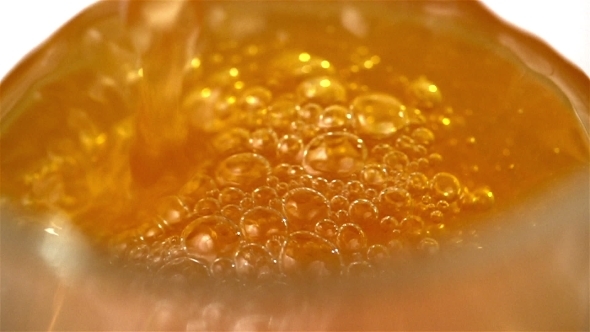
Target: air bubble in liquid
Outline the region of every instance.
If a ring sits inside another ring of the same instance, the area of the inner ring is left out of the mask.
[[[406,168],[409,162],[409,159],[407,155],[402,152],[395,150],[393,150],[387,154],[383,157],[383,161],[387,166],[396,171],[400,172]]]
[[[312,230],[318,221],[328,218],[330,211],[329,201],[321,194],[317,191],[310,188],[298,188],[287,192],[283,200],[283,205],[284,213],[287,219],[289,231],[306,230]]]
[[[241,219],[240,226],[244,239],[250,242],[254,242],[263,244],[268,240],[274,236],[281,235],[286,235],[287,231],[287,226],[286,221],[282,214],[272,208],[266,207],[254,207],[244,213]]]
[[[226,187],[221,190],[218,196],[219,197],[218,199],[222,206],[224,206],[230,204],[238,204],[242,200],[245,195],[244,191],[236,187]]]
[[[239,228],[233,223],[227,219],[221,216],[205,216],[198,218],[185,227],[181,234],[182,244],[185,249],[190,256],[211,261],[220,256],[228,255],[233,252],[239,244]]]
[[[171,227],[181,222],[188,214],[188,209],[180,197],[176,196],[166,196],[159,200],[156,206],[156,214],[161,220],[165,225]]]
[[[272,129],[268,128],[261,128],[256,130],[251,134],[250,139],[250,144],[256,153],[260,154],[267,157],[274,157],[276,152],[276,147],[278,143],[278,138],[276,133]]]
[[[451,202],[458,198],[461,192],[461,186],[459,180],[453,175],[449,173],[442,172],[437,174],[432,178],[430,187],[433,196],[439,199],[443,199],[449,202]]]
[[[263,156],[252,153],[239,153],[231,156],[222,161],[218,166],[216,170],[216,180],[223,186],[235,186],[244,189],[250,189],[263,183],[270,171],[270,164]]]
[[[218,200],[215,199],[210,197],[207,197],[202,199],[197,202],[194,208],[194,212],[195,212],[197,216],[201,216],[212,215],[218,213],[220,209],[220,205]]]
[[[371,201],[364,199],[358,199],[351,203],[349,209],[349,217],[351,222],[359,225],[365,229],[376,226],[378,222],[379,213],[377,208]]]
[[[352,109],[355,119],[355,127],[360,135],[366,135],[377,138],[382,138],[390,136],[402,128],[409,124],[409,117],[405,106],[395,98],[387,94],[373,93],[356,97],[352,103]]]
[[[308,79],[299,84],[297,88],[297,95],[300,101],[316,103],[324,106],[328,106],[334,104],[344,103],[346,100],[346,88],[339,81],[332,77],[326,76],[317,77]]]
[[[340,131],[350,129],[352,125],[352,119],[353,119],[351,111],[347,108],[343,106],[339,105],[331,105],[324,109],[319,116],[318,121],[318,127],[325,130],[334,131]]]
[[[367,239],[365,234],[361,227],[355,224],[349,223],[340,226],[337,236],[337,245],[339,250],[344,254],[350,254],[356,252],[360,252],[366,249],[367,243]]]
[[[317,175],[335,177],[347,177],[363,168],[367,155],[367,150],[363,141],[354,134],[343,132],[334,132],[320,135],[313,139],[305,148],[303,159],[303,165],[306,171],[313,175]]]
[[[305,231],[291,233],[281,252],[279,260],[281,271],[287,275],[293,277],[314,278],[319,279],[339,275],[342,269],[342,263],[340,255],[337,248],[327,240],[313,233]]]
[[[251,244],[242,245],[235,254],[234,262],[235,260],[235,269],[238,276],[244,279],[263,279],[268,277],[274,273],[274,264],[270,254],[262,245],[250,243]]]
[[[278,197],[276,190],[268,186],[263,186],[256,188],[252,193],[252,198],[256,206],[268,206],[271,201],[272,200]]]
[[[298,135],[288,134],[280,138],[277,145],[276,154],[277,159],[283,162],[288,163],[297,163],[301,161],[303,149],[304,145],[302,139]]]

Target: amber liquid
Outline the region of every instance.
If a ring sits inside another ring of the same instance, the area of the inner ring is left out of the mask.
[[[548,81],[527,69],[510,55],[445,30],[428,28],[408,19],[385,24],[375,18],[370,37],[363,36],[363,28],[342,26],[337,19],[268,16],[263,29],[252,19],[253,34],[241,25],[201,22],[198,39],[192,41],[190,32],[150,31],[153,45],[139,50],[132,31],[146,26],[110,19],[83,35],[80,49],[88,58],[85,65],[71,69],[31,92],[30,102],[21,104],[22,113],[3,134],[2,164],[2,182],[17,202],[30,209],[62,211],[117,263],[164,276],[181,272],[191,279],[204,277],[257,280],[367,274],[388,270],[392,261],[405,261],[457,247],[478,248],[473,220],[486,217],[491,223],[496,212],[516,204],[540,186],[579,169],[588,163],[587,139],[569,105]],[[229,4],[226,15],[237,22],[247,16]],[[111,44],[95,42],[113,35]],[[215,10],[203,4],[202,13]]]

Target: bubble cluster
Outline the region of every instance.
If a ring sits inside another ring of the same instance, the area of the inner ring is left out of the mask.
[[[163,171],[161,180],[149,188],[140,188],[127,194],[135,198],[137,213],[128,212],[125,216],[137,216],[130,226],[105,240],[116,261],[129,268],[151,271],[159,278],[187,281],[200,279],[235,280],[254,282],[303,278],[318,279],[334,276],[365,277],[386,271],[396,263],[414,257],[433,255],[444,249],[444,230],[458,219],[463,211],[483,211],[493,206],[495,198],[490,187],[465,180],[444,168],[445,155],[439,149],[437,138],[440,128],[451,123],[438,86],[424,77],[404,81],[402,88],[386,82],[377,88],[363,80],[360,70],[372,70],[376,76],[383,65],[379,56],[364,51],[350,68],[339,67],[329,59],[308,52],[282,49],[276,54],[256,46],[256,52],[248,55],[249,63],[233,57],[205,57],[188,67],[211,74],[186,83],[182,106],[188,117],[187,129],[193,139],[182,148],[191,164],[186,172]],[[268,70],[262,70],[263,61],[268,61]],[[178,161],[170,159],[168,167]]]

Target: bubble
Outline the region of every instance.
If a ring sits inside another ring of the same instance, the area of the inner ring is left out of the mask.
[[[420,128],[416,128],[412,133],[411,136],[417,143],[422,145],[427,146],[431,145],[434,141],[435,137],[431,130],[427,128],[423,127],[418,127]]]
[[[364,194],[365,190],[364,191],[364,186],[361,182],[356,180],[352,180],[347,183],[345,189],[348,193],[347,197],[351,200],[353,200],[361,198]]]
[[[401,234],[414,235],[420,235],[422,232],[424,227],[424,223],[422,219],[420,217],[412,215],[409,215],[401,220],[400,224],[400,228]]]
[[[297,120],[291,124],[291,133],[297,135],[302,138],[302,140],[306,142],[317,136],[319,129],[315,124],[315,122],[312,124],[301,120]]]
[[[171,227],[183,221],[188,214],[188,209],[184,202],[177,196],[167,196],[158,200],[156,204],[156,215],[160,218],[162,223],[166,226]]]
[[[349,209],[349,217],[351,222],[359,225],[364,228],[374,226],[372,225],[377,225],[379,213],[377,208],[371,201],[364,199],[358,199],[351,203]]]
[[[244,191],[236,187],[226,187],[221,190],[218,197],[219,197],[219,201],[223,207],[224,206],[230,204],[238,204],[242,200],[245,195]]]
[[[395,146],[398,150],[402,151],[405,153],[413,153],[416,144],[414,140],[410,137],[406,135],[402,135],[396,139]]]
[[[277,193],[276,193],[275,189],[272,188],[268,186],[263,186],[256,188],[252,193],[252,199],[254,200],[254,204],[257,206],[267,206],[270,202],[273,199],[278,197]]]
[[[429,182],[427,177],[423,173],[417,172],[416,172],[409,174],[409,175],[407,179],[407,186],[409,191],[415,194],[419,194],[425,192],[429,187]]]
[[[324,278],[339,275],[342,268],[342,262],[337,248],[328,241],[315,234],[305,231],[291,233],[281,252],[279,260],[281,271],[288,276],[294,277],[313,278]]]
[[[239,224],[243,212],[242,208],[238,205],[234,204],[229,204],[231,205],[225,205],[221,210],[221,215],[236,224]]]
[[[226,218],[219,216],[204,216],[198,218],[185,227],[181,234],[182,244],[185,249],[190,256],[211,261],[220,256],[224,256],[233,253],[239,244],[239,230],[237,226]]]
[[[407,155],[402,152],[395,150],[387,154],[383,157],[383,162],[392,169],[397,171],[400,172],[406,168],[409,162],[409,159]]]
[[[278,160],[288,163],[298,163],[302,160],[303,146],[303,142],[301,138],[297,135],[288,134],[280,138],[277,145],[276,155]]]
[[[344,132],[334,132],[320,135],[313,139],[305,148],[303,156],[303,165],[306,171],[313,175],[317,175],[337,177],[346,177],[362,169],[367,156],[367,150],[363,141],[355,135]]]
[[[168,262],[159,268],[156,274],[157,278],[166,284],[171,283],[185,285],[192,282],[205,280],[209,278],[209,271],[205,263],[197,259],[185,257],[179,257]]]
[[[341,225],[349,222],[348,210],[339,210],[335,212],[333,212],[330,216],[330,218],[339,225]]]
[[[266,241],[265,246],[266,250],[270,253],[273,258],[277,258],[279,256],[283,246],[286,241],[286,236],[274,236],[272,237]]]
[[[238,106],[244,110],[249,111],[255,111],[263,109],[267,107],[270,102],[272,98],[272,93],[267,89],[263,87],[259,86],[255,86],[247,89],[244,91],[238,100]]]
[[[444,220],[444,213],[439,210],[435,210],[429,213],[429,220],[434,223],[439,224],[443,222]]]
[[[299,179],[299,180],[304,187],[312,187],[313,185],[313,180],[314,180],[313,176],[312,176],[308,174],[303,174]]]
[[[441,164],[443,159],[441,155],[437,153],[433,153],[428,156],[428,158],[429,164],[433,166],[437,166]]]
[[[466,191],[466,192],[462,194],[461,199],[462,206],[468,209],[475,210],[483,211],[488,209],[492,207],[494,203],[495,199],[493,192],[487,187],[482,187],[484,188],[479,188],[471,192]]]
[[[231,156],[222,161],[218,166],[216,170],[216,180],[223,186],[235,186],[244,189],[248,189],[263,183],[270,171],[270,164],[264,157],[253,153],[239,153]]]
[[[296,119],[297,115],[297,111],[299,107],[296,102],[285,98],[281,98],[273,102],[268,108],[267,124],[276,129],[282,131],[288,129],[292,122]]]
[[[439,105],[442,100],[442,96],[440,91],[438,87],[424,77],[421,77],[411,83],[408,90],[410,95],[415,101],[418,107],[429,109]]]
[[[390,152],[394,151],[394,148],[389,145],[390,144],[384,143],[379,143],[372,148],[370,154],[371,154],[371,158],[378,162],[379,162],[383,161],[383,157],[386,155]]]
[[[419,250],[428,255],[436,254],[440,249],[439,243],[434,239],[429,237],[426,237],[421,240],[418,245],[418,250]]]
[[[206,196],[207,192],[208,192],[217,188],[214,180],[210,177],[203,174],[198,173],[185,184],[179,191],[180,195],[188,197],[197,200]]]
[[[273,236],[278,235],[286,235],[287,229],[286,219],[277,211],[268,207],[254,207],[243,214],[240,223],[240,227],[242,232],[242,236],[249,242],[264,243]]]
[[[356,261],[349,264],[346,269],[347,275],[352,278],[368,278],[373,276],[374,274],[374,270],[372,266],[367,262],[363,261]]]
[[[228,130],[218,134],[212,139],[212,145],[216,152],[221,155],[225,156],[237,153],[250,151],[251,147],[250,142],[251,137],[249,131],[245,129],[241,128],[232,128]]]
[[[243,279],[263,279],[269,277],[272,273],[274,269],[273,266],[273,261],[269,252],[262,246],[258,244],[247,244],[240,247],[236,253],[234,258],[235,264],[235,268],[237,275]]]
[[[329,182],[328,188],[330,195],[331,196],[335,195],[340,194],[343,192],[345,185],[345,184],[342,180],[336,179]]]
[[[373,187],[379,187],[383,185],[387,181],[388,177],[387,171],[383,165],[377,164],[369,164],[364,167],[361,171],[360,175],[360,179],[365,185]]]
[[[281,182],[276,185],[275,189],[279,197],[283,197],[289,191],[289,187],[288,183],[285,182]]]
[[[312,188],[316,190],[321,193],[325,193],[329,190],[328,189],[329,184],[327,180],[321,177],[317,177],[313,179]]]
[[[325,197],[315,190],[308,188],[297,188],[288,192],[283,199],[284,214],[287,218],[288,226],[290,231],[305,230],[312,230],[318,221],[328,218],[330,211],[329,203]]]
[[[297,113],[299,118],[304,124],[309,123],[315,123],[318,119],[324,108],[320,105],[313,103],[308,103],[298,108]]]
[[[341,226],[338,232],[337,237],[337,245],[339,250],[344,254],[349,254],[355,252],[359,252],[365,249],[367,245],[367,239],[364,232],[361,227],[355,224],[348,223]]]
[[[338,226],[335,222],[329,219],[325,219],[320,221],[315,225],[315,232],[320,236],[330,241],[334,241],[336,238],[339,227]]]
[[[299,84],[297,88],[297,95],[300,101],[316,103],[325,106],[342,103],[346,102],[346,88],[339,81],[332,77],[326,76],[317,77],[308,79]]]
[[[367,260],[371,265],[378,267],[382,267],[386,266],[389,262],[390,255],[387,247],[383,245],[379,244],[374,244],[369,247],[366,254]]]
[[[276,147],[278,143],[278,137],[276,133],[272,129],[268,128],[261,128],[256,130],[252,133],[249,141],[251,146],[254,150],[257,153],[267,157],[273,157],[276,153]]]
[[[436,174],[431,181],[431,189],[433,196],[439,199],[444,199],[447,201],[451,202],[458,198],[461,191],[461,187],[459,182],[457,178],[453,175],[449,173],[442,172]]]
[[[333,211],[344,210],[348,210],[349,204],[349,202],[347,198],[343,196],[339,195],[334,195],[330,200],[330,204],[331,208]]]
[[[220,280],[227,280],[232,279],[236,277],[236,273],[234,260],[227,258],[217,258],[211,263],[210,268],[210,275]]]
[[[213,198],[208,197],[200,200],[196,204],[194,209],[195,213],[199,216],[212,215],[218,213],[220,209],[219,201]]]
[[[324,109],[321,113],[318,118],[318,127],[326,130],[333,131],[340,131],[350,129],[352,125],[352,119],[353,119],[351,111],[347,108],[343,106],[339,105],[331,105]]]
[[[402,128],[409,124],[409,117],[405,106],[400,103],[396,98],[385,94],[377,93],[372,93],[355,98],[352,103],[352,109],[355,119],[355,126],[357,130],[361,135],[365,134],[377,138],[382,138],[390,136]]]
[[[390,214],[401,209],[409,206],[411,201],[411,196],[405,189],[401,188],[392,187],[388,187],[380,192],[378,198],[379,206],[379,210],[384,214]]]
[[[239,206],[244,210],[246,211],[254,206],[254,202],[252,198],[249,196],[245,196],[240,202]]]

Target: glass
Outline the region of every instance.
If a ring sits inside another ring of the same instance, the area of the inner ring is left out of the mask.
[[[525,175],[517,188],[495,184],[500,197],[514,197],[514,202],[502,202],[494,213],[479,215],[477,249],[446,252],[438,256],[405,264],[394,274],[367,280],[351,280],[328,284],[301,283],[294,286],[249,289],[223,288],[182,290],[182,286],[165,285],[156,293],[146,292],[141,278],[109,267],[104,256],[63,216],[31,213],[10,205],[11,179],[3,175],[2,230],[2,329],[246,329],[373,329],[588,329],[588,79],[543,44],[504,25],[475,2],[315,3],[203,3],[195,15],[206,12],[211,35],[203,34],[204,40],[248,33],[268,33],[264,26],[282,26],[281,20],[308,21],[311,26],[323,20],[339,21],[349,34],[364,41],[373,49],[380,50],[382,63],[392,63],[409,76],[427,74],[447,89],[448,103],[459,109],[477,106],[487,110],[529,100],[525,105],[534,106],[534,91],[557,106],[542,126],[573,133],[551,132],[562,140],[559,152],[574,160],[565,166],[538,160],[539,167],[553,167],[556,173],[535,184]],[[2,83],[2,124],[3,174],[14,173],[6,156],[20,143],[10,131],[26,130],[24,119],[43,118],[43,114],[29,114],[37,91],[81,68],[97,66],[102,59],[90,50],[108,45],[108,40],[118,40],[122,45],[119,63],[100,63],[102,70],[117,72],[117,68],[126,67],[138,77],[142,75],[133,51],[146,45],[126,45],[119,3],[105,2],[91,7],[15,68]],[[524,145],[508,152],[518,154],[549,148]],[[166,62],[165,54],[157,50],[152,67]],[[481,150],[463,158],[486,158],[490,150]],[[308,48],[325,52],[324,46],[310,38]],[[410,31],[410,37],[430,36],[418,42],[395,31]],[[113,123],[118,114],[109,113],[101,121]],[[397,54],[385,41],[405,47]],[[152,24],[165,24],[166,17],[156,16]],[[108,37],[106,42],[90,27],[96,27]],[[371,67],[378,62],[371,58],[364,67]],[[222,270],[227,261],[216,261]],[[481,130],[494,129],[490,123]],[[163,83],[175,80],[164,76]],[[223,22],[242,22],[233,26]],[[294,28],[285,23],[286,32]],[[190,64],[198,68],[198,59]],[[568,126],[576,121],[582,125]],[[536,142],[525,137],[524,142]]]

